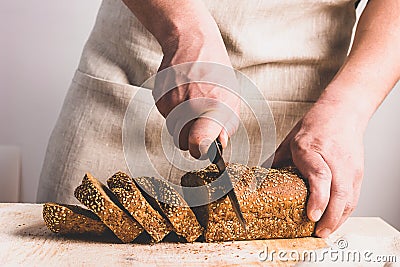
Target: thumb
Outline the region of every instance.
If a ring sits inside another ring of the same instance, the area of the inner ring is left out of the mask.
[[[332,178],[332,174],[330,169],[322,156],[318,153],[309,149],[302,148],[296,144],[294,146],[292,142],[291,148],[292,160],[303,176],[308,180],[310,193],[307,205],[307,215],[309,219],[315,222],[319,220],[324,212],[328,204],[330,196],[330,190]]]
[[[209,118],[205,117],[201,117],[196,119],[192,125],[189,132],[188,143],[189,152],[193,157],[198,158],[203,158],[207,153],[209,147],[212,142],[220,135],[223,128],[219,123]]]

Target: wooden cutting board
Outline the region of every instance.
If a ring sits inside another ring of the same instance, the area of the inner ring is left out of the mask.
[[[216,243],[202,243],[198,242],[190,244],[181,243],[137,244],[120,244],[104,240],[93,240],[74,238],[67,238],[51,233],[45,226],[42,219],[42,205],[36,204],[0,204],[0,266],[16,265],[39,266],[76,265],[95,266],[113,265],[124,266],[293,266],[300,263],[289,259],[289,252],[293,258],[305,251],[316,251],[317,255],[330,250],[344,251],[359,250],[363,252],[367,249],[371,251],[373,256],[384,255],[388,256],[395,255],[400,263],[400,233],[382,220],[378,218],[351,218],[336,232],[327,239],[313,238],[243,241]],[[279,259],[277,255],[280,250],[287,253]],[[360,262],[349,266],[365,266],[365,262]],[[383,263],[375,263],[367,266],[383,266]],[[322,266],[326,266],[333,261],[324,261]],[[337,247],[347,245],[341,249]],[[271,255],[275,257],[271,262]],[[266,255],[270,256],[265,260]]]

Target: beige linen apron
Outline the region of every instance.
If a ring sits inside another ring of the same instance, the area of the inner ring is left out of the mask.
[[[122,145],[122,124],[125,112],[132,96],[139,90],[151,90],[139,86],[156,72],[162,59],[161,49],[155,39],[119,0],[104,0],[102,4],[93,30],[84,48],[80,63],[67,95],[59,118],[50,138],[40,180],[37,198],[38,202],[57,201],[74,204],[73,190],[80,182],[85,172],[90,172],[104,182],[110,175],[118,170],[127,171]],[[344,61],[348,48],[355,19],[354,0],[204,0],[219,27],[234,68],[242,72],[252,79],[268,100],[276,123],[276,144],[279,144],[294,125],[318,98],[320,94],[336,73]],[[146,147],[153,148],[159,146],[157,138],[146,138]],[[164,122],[160,115],[149,124],[149,128]],[[164,160],[161,156],[154,152],[153,158]]]

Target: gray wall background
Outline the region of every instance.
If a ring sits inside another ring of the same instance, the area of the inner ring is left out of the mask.
[[[31,0],[0,0],[0,145],[15,146],[19,148],[21,153],[21,169],[20,202],[34,202],[42,163],[48,139],[58,115],[65,95],[79,60],[82,49],[93,25],[100,0],[83,1],[79,0],[58,1],[48,0],[37,1]],[[358,208],[355,212],[354,216],[380,216],[400,230],[400,210],[397,205],[400,201],[400,164],[398,154],[400,150],[400,104],[400,87],[393,90],[371,120],[365,138],[365,176]],[[0,195],[8,190],[6,186],[0,186]],[[7,182],[8,177],[0,177]]]

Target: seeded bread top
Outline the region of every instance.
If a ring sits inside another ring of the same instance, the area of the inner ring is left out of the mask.
[[[95,214],[90,211],[78,206],[72,205],[52,203],[45,203],[43,206],[43,218],[46,225],[51,231],[55,233],[68,234],[80,234],[87,233],[99,235],[105,233],[108,229]]]
[[[120,240],[126,243],[132,241],[144,231],[140,224],[131,216],[128,213],[118,201],[118,200],[108,188],[90,174],[86,174],[83,179],[81,184],[75,190],[74,194],[77,199],[97,215],[114,233]]]
[[[185,238],[189,242],[194,242],[197,238],[203,234],[203,229],[197,220],[195,215],[182,196],[171,186],[165,181],[152,177],[139,177],[135,179],[140,185],[144,187],[146,192],[153,197],[157,199],[157,202],[161,209],[172,225],[176,234]]]
[[[206,228],[205,238],[208,242],[234,240],[293,237],[309,236],[313,233],[314,223],[308,220],[305,210],[307,197],[307,189],[306,184],[297,170],[292,168],[272,169],[267,169],[260,167],[250,167],[240,164],[227,164],[227,171],[232,181],[244,217],[247,223],[247,233],[241,226],[232,208],[229,198],[224,197],[215,201],[210,198],[210,204],[194,209],[197,217]],[[206,168],[188,173],[182,178],[182,183],[188,186],[193,185],[207,185],[214,181],[219,175],[218,170],[215,165],[211,165]]]
[[[106,181],[112,192],[115,194],[119,201],[125,208],[142,226],[155,242],[159,242],[172,231],[172,227],[169,221],[160,214],[151,204],[150,199],[146,199],[132,178],[122,172],[118,172]]]

